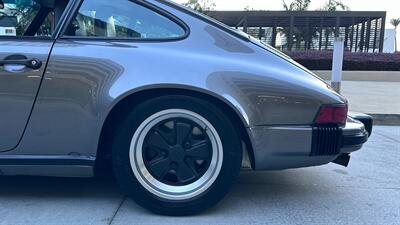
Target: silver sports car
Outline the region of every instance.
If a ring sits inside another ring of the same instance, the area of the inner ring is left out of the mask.
[[[9,176],[22,175],[80,177],[91,177],[109,165],[122,189],[140,205],[157,213],[171,215],[187,215],[197,213],[214,205],[222,199],[234,182],[241,169],[243,161],[248,161],[253,170],[279,170],[322,165],[332,162],[347,166],[351,153],[362,148],[372,130],[372,120],[369,116],[360,114],[349,115],[346,99],[334,91],[329,85],[282,53],[248,36],[209,18],[171,2],[162,0],[0,0],[0,174]]]

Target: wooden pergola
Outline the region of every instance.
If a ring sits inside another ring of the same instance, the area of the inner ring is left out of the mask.
[[[345,50],[353,52],[382,52],[383,48],[386,17],[386,12],[378,11],[275,11],[209,11],[208,15],[228,25],[242,30],[261,40],[265,41],[273,46],[281,49],[290,51],[297,50],[329,50],[333,48],[333,41],[335,37],[343,37],[345,41]]]

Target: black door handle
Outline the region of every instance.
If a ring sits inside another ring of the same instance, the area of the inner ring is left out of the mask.
[[[29,59],[26,57],[22,55],[12,55],[5,58],[3,59],[5,60],[0,60],[0,66],[3,66],[9,64],[23,65],[31,69],[37,69],[41,68],[42,64],[43,63],[39,60],[35,58]]]

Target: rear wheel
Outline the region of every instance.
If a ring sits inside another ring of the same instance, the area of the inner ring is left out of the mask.
[[[183,96],[168,96],[147,101],[134,108],[120,126],[113,142],[113,161],[114,169],[117,179],[124,190],[140,205],[156,213],[170,215],[188,215],[196,213],[211,207],[221,200],[228,191],[240,170],[242,155],[240,140],[233,126],[229,120],[219,108],[201,99]]]

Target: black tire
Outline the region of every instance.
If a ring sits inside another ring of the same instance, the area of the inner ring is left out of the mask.
[[[235,181],[240,171],[242,158],[242,153],[240,137],[231,122],[217,106],[201,99],[185,96],[165,96],[149,100],[138,105],[131,110],[115,132],[112,148],[113,158],[113,167],[116,178],[121,188],[137,203],[141,206],[155,213],[164,215],[177,216],[183,216],[197,214],[216,205],[219,201],[223,199]],[[188,110],[198,114],[207,119],[217,131],[222,143],[223,149],[223,160],[221,169],[216,179],[209,188],[200,195],[190,199],[180,200],[175,200],[165,199],[155,195],[142,186],[136,177],[132,169],[130,161],[130,145],[134,134],[140,125],[149,117],[154,114],[167,109],[179,109]]]

